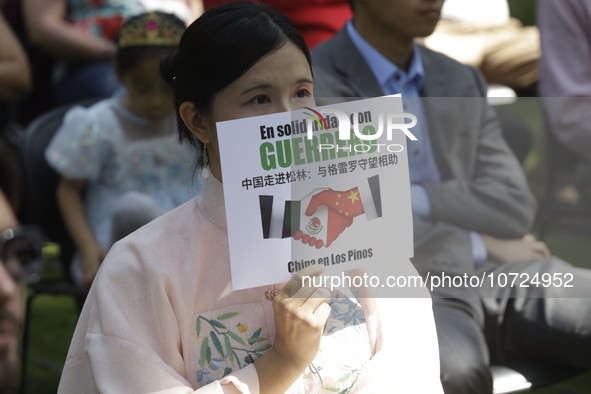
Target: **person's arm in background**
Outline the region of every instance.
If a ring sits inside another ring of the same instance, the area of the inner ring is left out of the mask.
[[[69,61],[89,61],[108,60],[113,58],[117,49],[113,42],[93,36],[78,29],[66,20],[66,0],[23,0],[23,10],[25,22],[31,41],[54,57]]]
[[[20,99],[30,91],[32,87],[32,80],[30,66],[24,50],[22,48],[18,39],[11,29],[8,23],[0,12],[0,36],[2,39],[0,42],[0,101],[11,101]]]
[[[56,196],[59,208],[69,233],[82,256],[83,280],[87,287],[91,285],[102,261],[106,257],[106,252],[96,241],[87,222],[82,199],[82,193],[85,183],[85,181],[62,178],[58,186]]]
[[[481,235],[482,242],[484,243],[489,258],[500,263],[505,263],[531,261],[546,258],[550,256],[550,251],[545,243],[537,240],[532,234],[527,234],[522,238],[509,240],[499,239],[485,235]]]
[[[591,116],[589,109],[591,102],[591,48],[589,19],[591,15],[591,4],[586,0],[547,0],[538,2],[537,9],[538,25],[541,33],[542,55],[540,71],[539,93],[542,99],[551,129],[559,140],[570,149],[584,157],[588,157],[591,150]]]
[[[528,261],[545,258],[550,256],[549,249],[545,243],[537,240],[532,234],[527,234],[521,238],[511,239],[502,239],[458,228],[456,228],[456,231],[467,233],[470,243],[473,261],[478,265],[490,259],[501,263],[505,263],[519,261]],[[429,198],[427,193],[423,186],[419,184],[413,184],[411,187],[411,198],[413,215],[417,218],[426,219],[430,214],[431,210]],[[449,224],[448,227],[454,227]]]
[[[112,128],[112,123],[108,121],[102,122],[106,117],[101,109],[105,107],[102,101],[89,108],[75,106],[66,113],[63,119],[63,123],[54,135],[45,152],[45,160],[61,177],[56,192],[56,200],[65,225],[82,258],[83,280],[86,284],[90,285],[106,252],[98,244],[87,220],[82,191],[87,182],[100,182],[101,176],[101,171],[106,160],[111,160],[114,154],[112,148],[113,141],[109,138]]]

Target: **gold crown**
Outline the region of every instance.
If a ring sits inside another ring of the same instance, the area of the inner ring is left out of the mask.
[[[163,17],[163,14],[156,12],[152,12],[142,16],[128,24],[123,26],[120,32],[117,44],[119,48],[138,46],[162,46],[175,47],[179,44],[182,34],[184,33],[185,27],[175,22],[170,18]]]

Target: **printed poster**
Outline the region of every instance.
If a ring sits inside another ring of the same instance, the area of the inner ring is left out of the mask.
[[[324,275],[337,275],[346,270],[366,267],[372,264],[394,264],[401,261],[407,262],[413,254],[413,237],[406,139],[412,137],[412,126],[417,122],[412,114],[404,114],[401,97],[397,95],[349,102],[217,123],[221,158],[230,252],[232,285],[235,290],[286,282],[294,273],[312,264],[322,264],[326,267]]]

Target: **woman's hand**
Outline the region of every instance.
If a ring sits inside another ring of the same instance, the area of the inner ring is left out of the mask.
[[[312,362],[318,351],[324,326],[330,314],[331,308],[326,302],[330,297],[330,292],[325,288],[309,287],[307,282],[301,283],[304,276],[311,277],[320,275],[324,271],[324,267],[320,265],[315,265],[306,268],[295,275],[281,290],[273,300],[273,305],[276,333],[273,345],[263,356],[254,363],[259,377],[260,393],[272,393],[285,392]]]
[[[97,244],[93,242],[93,243],[86,245],[81,251],[82,258],[83,278],[83,282],[88,288],[92,284],[100,265],[105,257],[106,256],[106,252],[102,247]]]
[[[302,287],[302,276],[312,277],[323,273],[323,266],[313,265],[299,272],[282,288],[273,301],[273,305],[276,328],[276,335],[273,347],[274,351],[286,362],[305,369],[315,357],[319,348],[323,329],[331,310],[330,306],[326,302],[330,297],[330,292],[327,288]]]
[[[534,236],[530,234],[526,234],[523,238],[519,239],[511,240],[498,239],[487,235],[481,235],[483,241],[486,247],[489,256],[496,261],[503,263],[526,261],[531,261],[545,258],[551,256],[547,246],[544,242],[536,240]]]

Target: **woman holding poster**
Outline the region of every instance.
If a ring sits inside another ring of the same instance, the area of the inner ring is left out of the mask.
[[[429,297],[414,299],[354,299],[331,293],[325,288],[302,285],[301,275],[318,276],[323,270],[318,264],[306,268],[286,283],[232,291],[227,230],[216,122],[315,106],[310,57],[304,41],[284,15],[258,4],[237,2],[208,10],[186,30],[177,52],[161,61],[161,74],[173,90],[181,140],[195,145],[205,180],[202,195],[160,217],[115,245],[101,266],[79,320],[60,383],[59,393],[195,393],[343,393],[440,392],[438,346]]]

